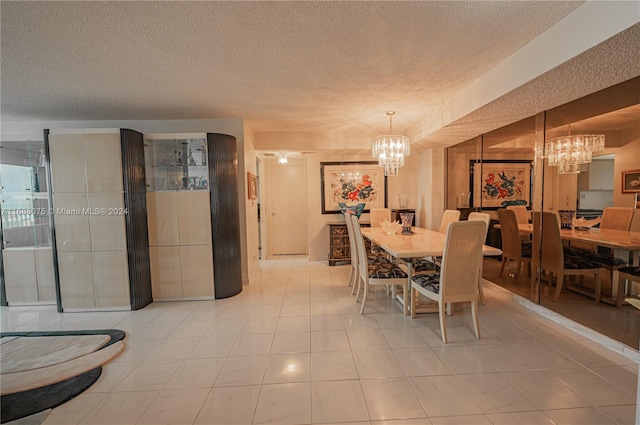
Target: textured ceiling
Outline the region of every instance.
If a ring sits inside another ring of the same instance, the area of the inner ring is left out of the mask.
[[[351,133],[364,138],[387,129],[386,111],[395,109],[394,128],[419,128],[420,122],[437,111],[443,103],[565,17],[583,3],[569,1],[535,2],[474,1],[470,2],[170,2],[77,2],[73,1],[17,2],[1,1],[1,111],[3,120],[69,120],[204,119],[243,118],[257,134],[273,132]],[[492,106],[441,130],[422,135],[424,148],[438,143],[449,144],[483,127],[499,124]],[[527,106],[536,113],[543,102],[539,95],[528,97]],[[512,100],[500,105],[501,110],[515,102],[522,110],[521,101]],[[525,94],[538,87],[522,87]],[[473,125],[479,119],[485,125]]]

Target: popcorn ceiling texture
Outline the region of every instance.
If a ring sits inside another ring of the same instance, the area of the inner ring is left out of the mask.
[[[416,149],[451,144],[557,104],[640,74],[637,58],[637,27],[627,38],[619,37],[609,45],[584,54],[446,126],[421,130],[422,124],[440,109],[443,103],[581,6],[583,2],[227,2],[1,2],[1,108],[3,120],[146,120],[244,118],[256,134],[285,133],[349,134],[348,140],[360,140],[352,148],[365,149],[372,137],[389,130],[385,112],[395,109],[394,129],[403,129],[417,142]],[[610,58],[606,69],[590,67],[589,54]],[[635,45],[636,64],[628,63],[630,46]]]

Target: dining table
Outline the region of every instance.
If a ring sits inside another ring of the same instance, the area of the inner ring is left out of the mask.
[[[640,246],[640,232],[608,229],[602,229],[594,227],[573,227],[570,229],[560,229],[561,239],[570,242],[577,242],[609,248],[614,250],[619,257],[621,252],[624,253],[621,257],[631,266],[639,264]],[[610,304],[616,304],[617,292],[617,281],[612,282],[612,289],[611,296],[602,296],[601,300]],[[518,224],[519,233],[526,234],[533,234],[533,224]],[[586,292],[578,285],[567,285],[568,289],[581,293]],[[501,228],[497,224],[495,228]]]
[[[412,263],[414,259],[426,257],[443,257],[446,234],[436,231],[419,227],[411,227],[411,234],[405,234],[398,231],[391,234],[381,227],[363,228],[361,230],[363,236],[382,249],[397,260],[401,260],[406,265],[408,278],[408,286],[409,290],[397,295],[397,299],[403,306],[404,315],[409,315],[410,296],[413,273]],[[495,256],[503,254],[500,249],[483,244],[482,252],[484,256]],[[438,313],[437,304],[421,305],[415,312],[422,313],[429,312]]]

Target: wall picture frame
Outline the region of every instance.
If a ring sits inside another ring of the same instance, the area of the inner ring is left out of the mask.
[[[364,212],[368,213],[371,208],[387,208],[387,178],[384,174],[384,168],[378,166],[378,161],[362,161],[360,162],[320,162],[320,169],[322,214],[334,214],[341,213],[340,202],[350,206],[360,203],[365,203]]]
[[[532,160],[486,160],[480,161],[470,160],[470,167],[471,173],[470,177],[471,207],[489,210],[495,210],[513,205],[522,205],[529,209],[532,207]]]
[[[249,200],[253,200],[257,199],[257,179],[256,175],[252,174],[251,172],[247,172],[247,183],[248,187],[247,191]]]
[[[636,169],[632,170],[622,170],[622,193],[640,193],[640,169]]]

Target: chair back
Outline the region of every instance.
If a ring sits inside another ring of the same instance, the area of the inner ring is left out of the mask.
[[[528,224],[529,222],[526,207],[524,206],[518,205],[514,205],[512,206],[507,206],[506,208],[515,212],[515,213],[517,224]]]
[[[563,247],[558,219],[556,214],[551,212],[533,212],[533,261],[537,263],[537,256],[541,246],[542,248],[540,263],[542,268],[551,271],[561,270],[564,269],[564,256]]]
[[[460,210],[445,210],[442,218],[439,230],[440,233],[447,233],[448,225],[453,222],[459,221],[460,217]]]
[[[372,208],[370,211],[370,227],[381,227],[381,222],[385,221],[391,221],[391,210],[387,208]]]
[[[640,209],[635,209],[634,212],[633,216],[629,230],[633,232],[640,232]]]
[[[487,234],[490,221],[490,215],[486,213],[475,212],[471,212],[468,217],[468,221],[480,221],[485,223],[485,236],[483,240],[486,241],[486,236]]]
[[[446,233],[440,277],[440,292],[443,302],[461,300],[467,300],[478,299],[478,282],[486,225],[481,221],[459,221],[450,223]]]
[[[352,220],[352,227],[356,251],[357,251],[358,266],[358,270],[362,278],[368,276],[368,261],[360,226],[358,219],[355,215],[350,216],[346,218]]]
[[[509,258],[520,258],[522,254],[522,250],[521,239],[516,218],[516,214],[513,210],[505,209],[499,209],[498,213],[501,231],[502,247],[503,255]]]
[[[601,229],[620,230],[629,231],[629,230],[633,216],[633,209],[626,207],[606,207],[603,212],[602,219],[600,226]]]
[[[344,213],[346,224],[349,241],[350,247],[350,253],[352,265],[355,265],[357,268],[358,260],[357,249],[353,226],[352,218],[351,217],[356,215],[349,213]]]

